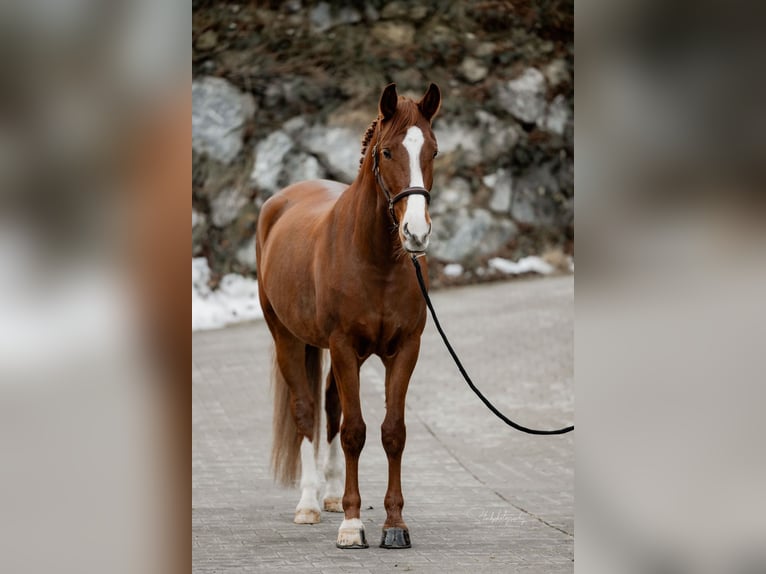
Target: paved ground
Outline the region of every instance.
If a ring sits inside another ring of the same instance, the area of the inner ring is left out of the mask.
[[[573,572],[573,436],[533,437],[508,429],[483,406],[462,381],[429,319],[417,368],[408,393],[408,440],[403,462],[404,515],[411,532],[413,547],[408,550],[386,550],[376,547],[384,517],[386,458],[380,442],[380,425],[384,416],[382,364],[374,357],[362,369],[363,407],[368,430],[367,444],[360,460],[360,488],[363,500],[362,513],[371,547],[365,550],[339,550],[333,545],[342,514],[323,513],[321,525],[295,525],[291,522],[299,491],[275,488],[269,474],[271,408],[269,384],[270,338],[264,323],[258,322],[193,335],[193,572],[412,572],[514,572],[552,574]],[[435,292],[433,298],[442,323],[477,385],[508,415],[529,426],[560,427],[573,421],[573,276],[515,281]]]

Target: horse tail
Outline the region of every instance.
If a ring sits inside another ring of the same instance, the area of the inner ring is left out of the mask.
[[[302,435],[299,431],[292,414],[291,405],[291,393],[278,364],[274,353],[272,373],[272,384],[274,395],[273,424],[273,437],[271,463],[274,478],[277,483],[287,486],[294,485],[298,475]],[[323,351],[319,348],[307,345],[305,356],[306,373],[313,400],[313,441],[315,453],[318,451],[321,428],[321,416],[323,392],[322,377]]]

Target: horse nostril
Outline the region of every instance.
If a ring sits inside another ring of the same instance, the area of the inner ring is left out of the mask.
[[[403,226],[403,232],[405,236],[410,237],[411,235],[408,228],[408,224],[406,221]]]

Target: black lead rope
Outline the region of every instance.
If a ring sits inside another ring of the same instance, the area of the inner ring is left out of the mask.
[[[509,419],[494,406],[481,392],[473,383],[447,338],[439,322],[427,291],[423,278],[421,268],[417,260],[417,256],[412,255],[412,259],[416,272],[420,288],[435,325],[456,365],[470,388],[495,415],[508,425],[522,432],[534,435],[556,435],[568,433],[574,430],[574,426],[570,426],[553,430],[540,430],[527,428]]]

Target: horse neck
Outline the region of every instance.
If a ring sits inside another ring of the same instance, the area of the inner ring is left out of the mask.
[[[341,217],[345,218],[352,228],[353,248],[361,258],[382,268],[389,268],[397,261],[396,253],[400,250],[396,233],[388,209],[388,205],[372,171],[371,153],[368,151],[356,179],[342,195],[336,207]]]

